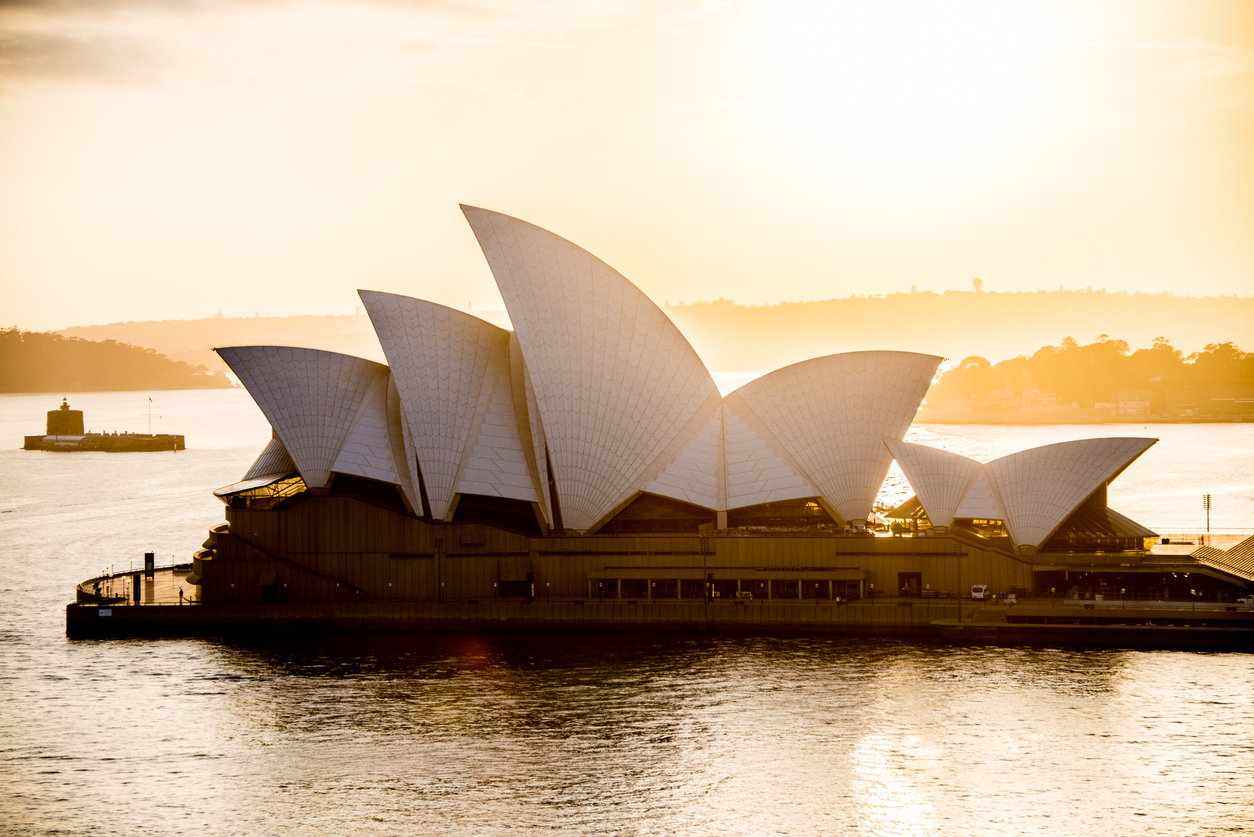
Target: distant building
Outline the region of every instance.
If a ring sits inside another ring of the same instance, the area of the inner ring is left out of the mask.
[[[1161,393],[1150,390],[1135,390],[1125,389],[1114,392],[1111,396],[1115,416],[1133,418],[1144,418],[1154,415],[1161,415],[1163,411],[1163,398]]]
[[[1087,406],[1078,404],[1065,405],[1059,404],[1057,395],[1037,389],[1028,382],[1017,396],[1012,388],[989,391],[980,396],[963,397],[946,399],[937,405],[929,401],[919,416],[919,420],[943,423],[1020,423],[1024,424],[1086,422],[1100,422],[1115,414],[1117,405],[1113,403],[1095,403]]]
[[[1168,415],[1180,417],[1254,417],[1254,386],[1168,386],[1165,390],[1166,408]]]

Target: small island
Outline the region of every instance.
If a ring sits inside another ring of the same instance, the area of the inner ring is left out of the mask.
[[[83,411],[70,409],[67,399],[63,398],[62,406],[47,413],[46,435],[25,436],[23,449],[66,452],[83,451],[114,452],[129,452],[185,450],[184,436],[168,434],[145,434],[125,432],[101,433],[85,433],[84,428]]]

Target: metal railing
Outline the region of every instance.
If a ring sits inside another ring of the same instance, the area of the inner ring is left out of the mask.
[[[134,596],[134,579],[136,575],[145,576],[145,570],[141,568],[109,573],[107,570],[100,575],[80,583],[77,587],[90,595],[100,596],[100,602],[82,602],[82,604],[96,604],[102,607],[126,607],[159,605],[168,606],[177,602],[155,602],[135,601]],[[153,573],[182,571],[191,572],[194,564],[188,562],[182,562],[153,567]],[[185,604],[200,603],[199,599],[189,597],[181,601]]]
[[[1211,536],[1234,537],[1247,537],[1254,536],[1254,528],[1244,527],[1213,527],[1208,531],[1204,528],[1195,525],[1193,526],[1166,526],[1152,527],[1157,532],[1159,538],[1167,537],[1174,541],[1176,538],[1189,539],[1207,538]]]

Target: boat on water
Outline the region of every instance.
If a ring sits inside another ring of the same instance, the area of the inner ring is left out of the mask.
[[[71,409],[66,397],[60,407],[47,413],[46,433],[42,435],[25,436],[23,449],[31,450],[67,452],[96,451],[113,452],[133,452],[185,450],[185,441],[183,435],[122,432],[94,433],[84,431],[83,411]]]

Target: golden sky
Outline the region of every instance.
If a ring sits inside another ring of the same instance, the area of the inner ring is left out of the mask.
[[[0,324],[40,330],[120,320],[354,312],[359,287],[416,295],[457,307],[501,308],[499,295],[457,203],[486,206],[540,224],[598,254],[660,302],[724,297],[755,304],[920,290],[968,289],[977,275],[991,291],[1079,288],[1254,295],[1254,2],[1127,0],[1123,2],[807,2],[796,0],[653,2],[366,0],[0,0]]]

